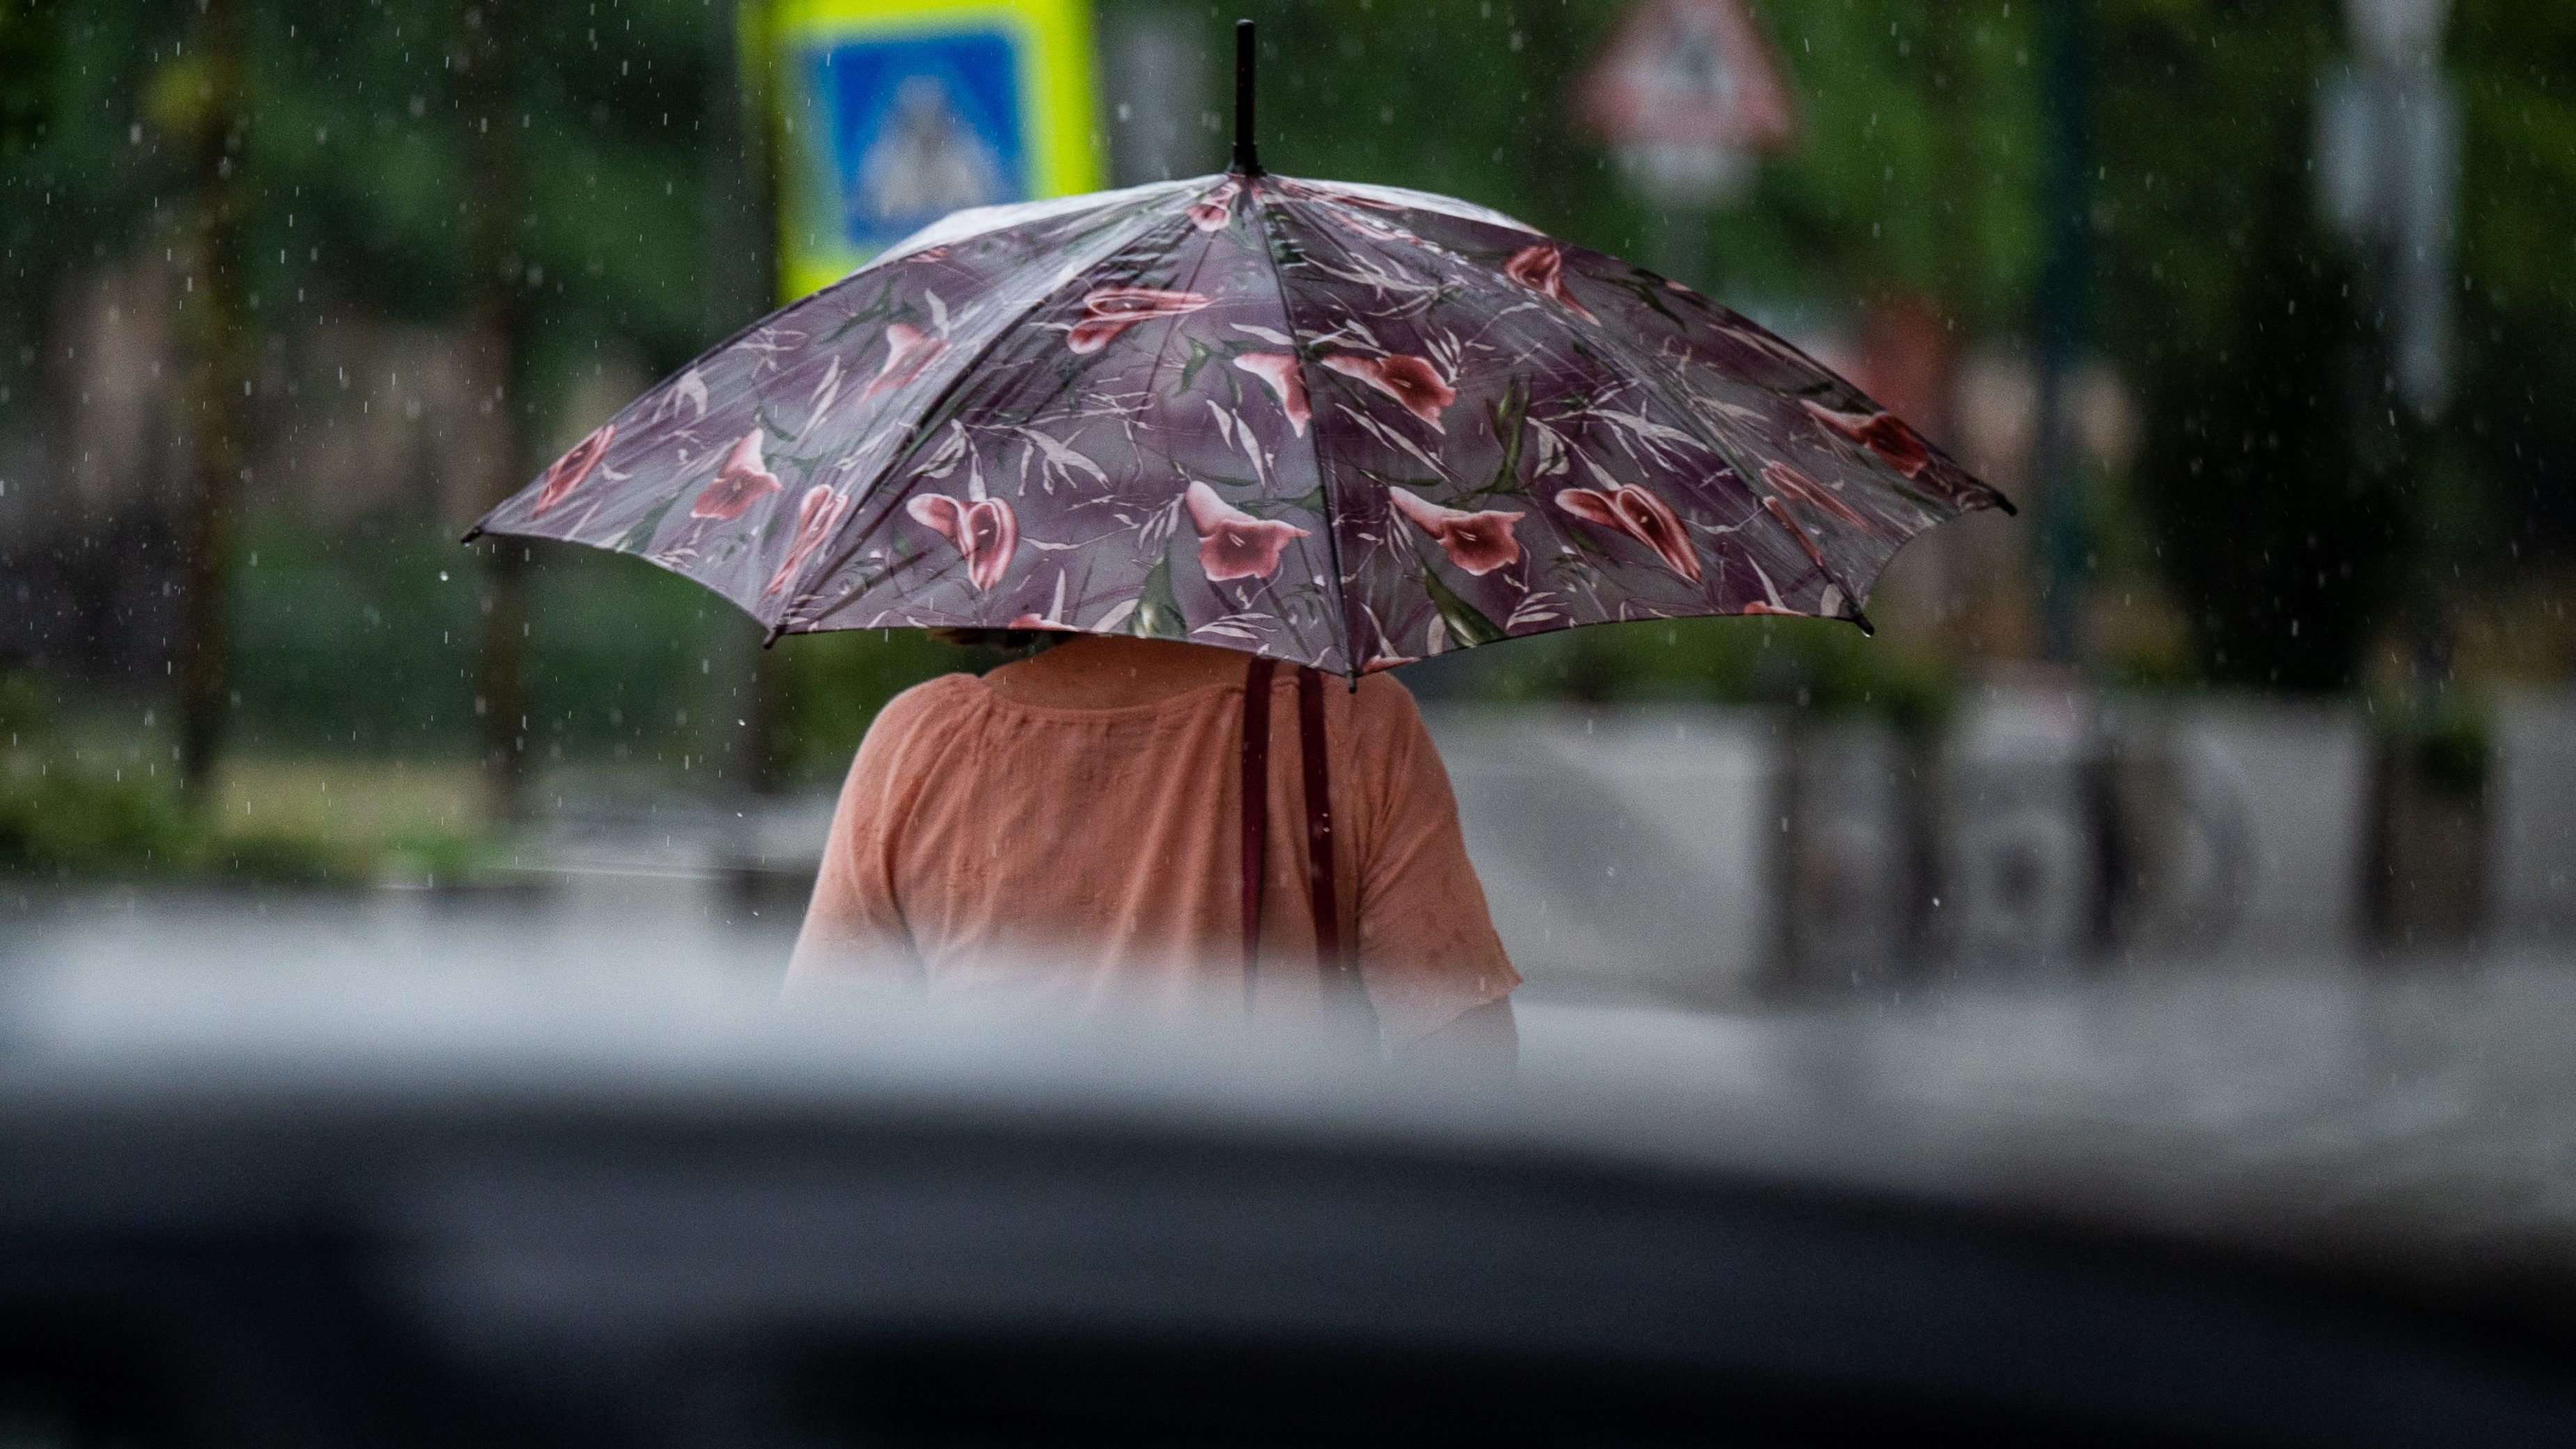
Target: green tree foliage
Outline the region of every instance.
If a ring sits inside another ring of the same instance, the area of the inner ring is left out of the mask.
[[[2199,644],[2203,668],[2216,679],[2311,690],[2348,685],[2410,532],[2402,500],[2386,467],[2369,465],[2357,441],[2356,375],[2368,349],[2342,248],[2320,223],[2310,158],[2314,85],[2339,51],[2339,15],[2327,4],[2123,4],[2104,7],[2098,41],[2103,58],[2094,225],[2102,258],[2100,335],[2144,395],[2146,427],[2138,481],[2154,543]]]
[[[2568,556],[2576,520],[2562,476],[2576,454],[2576,293],[2576,10],[2515,0],[2457,0],[2444,62],[2465,103],[2455,406],[2381,459],[2356,446],[2349,373],[2374,336],[2345,293],[2349,261],[2317,219],[2309,160],[2317,82],[2347,49],[2336,0],[2093,0],[2095,341],[2143,400],[2145,448],[2128,487],[2212,679],[2323,688],[2342,684],[2375,628],[2466,580]],[[1756,0],[1800,108],[1799,145],[1767,165],[1743,204],[1708,221],[1700,282],[1770,321],[1838,327],[1890,294],[1928,302],[1969,342],[2024,337],[2039,261],[2037,7],[2076,0]],[[564,433],[569,388],[619,350],[668,369],[711,340],[705,279],[706,180],[733,162],[708,144],[709,88],[725,0],[512,0],[509,80],[527,173],[519,276],[536,338],[516,396],[538,438]],[[1665,224],[1617,183],[1617,167],[1572,119],[1569,90],[1622,12],[1607,0],[1262,0],[1264,158],[1283,171],[1426,187],[1483,200],[1586,245],[1640,255]],[[262,0],[252,7],[254,121],[246,142],[255,325],[270,336],[367,317],[450,323],[464,303],[464,135],[449,63],[466,0]],[[0,0],[0,406],[31,369],[64,279],[114,258],[157,254],[186,181],[153,107],[186,72],[189,0]],[[1101,0],[1101,33],[1144,22],[1203,32],[1208,104],[1224,109],[1227,11],[1155,0]],[[1600,668],[1643,669],[1658,650],[1609,649]],[[1223,164],[1222,122],[1204,130],[1205,166]],[[872,699],[895,682],[851,664]]]
[[[2452,72],[2460,79],[2466,131],[2461,217],[2462,289],[2458,302],[2460,356],[2450,434],[2480,506],[2440,540],[2454,557],[2503,554],[2507,567],[2537,552],[2562,557],[2576,545],[2576,410],[2567,400],[2576,397],[2576,18],[2568,8],[2506,0],[2459,0],[2450,39]]]
[[[251,7],[252,121],[243,159],[255,201],[247,248],[260,331],[373,316],[425,322],[451,321],[462,307],[464,134],[450,62],[468,0],[266,0]],[[528,171],[520,277],[540,340],[523,403],[545,424],[570,380],[596,365],[603,344],[635,346],[655,365],[677,366],[703,344],[700,236],[710,6],[698,0],[512,0],[517,43],[508,80]],[[65,267],[127,254],[151,241],[185,187],[182,162],[152,110],[184,77],[192,5],[178,0],[9,0],[0,27],[0,104],[11,117],[49,111],[51,124],[15,126],[0,172],[0,275],[15,343],[29,343]]]
[[[2470,1],[2456,7],[2444,62],[2465,106],[2453,406],[2430,424],[2391,414],[2383,374],[2383,323],[2356,289],[2351,255],[2320,222],[2311,141],[2319,82],[2348,55],[2340,7],[2317,0],[2103,0],[2101,161],[2095,216],[2103,244],[2103,341],[2146,395],[2146,447],[2138,478],[2167,570],[2201,645],[2203,670],[2219,680],[2315,689],[2349,686],[2374,629],[2433,609],[2465,579],[2488,583],[2576,541],[2555,472],[2576,455],[2569,410],[2551,403],[2576,385],[2567,258],[2576,228],[2576,111],[2565,92],[2576,22],[2565,8]]]
[[[34,0],[8,0],[0,5],[0,156],[14,157],[39,140],[49,116],[53,77],[57,69],[58,15],[49,7],[40,9]]]

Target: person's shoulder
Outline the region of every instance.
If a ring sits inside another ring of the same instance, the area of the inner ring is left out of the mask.
[[[1349,719],[1357,737],[1388,743],[1410,739],[1424,729],[1414,698],[1406,687],[1387,673],[1363,676],[1350,696]]]
[[[947,726],[964,713],[988,701],[988,693],[979,678],[971,674],[955,673],[933,677],[898,693],[881,708],[870,728],[870,734],[904,735]]]
[[[854,756],[849,772],[852,783],[871,779],[882,783],[918,771],[924,750],[936,751],[943,741],[957,738],[958,727],[986,695],[980,681],[973,675],[953,674],[935,677],[900,692],[878,710]]]
[[[1418,712],[1413,696],[1391,673],[1382,672],[1361,676],[1352,698],[1353,711],[1361,720],[1382,721],[1402,720],[1418,717]]]

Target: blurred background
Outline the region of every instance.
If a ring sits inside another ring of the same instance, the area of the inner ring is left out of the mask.
[[[771,649],[722,601],[631,558],[457,539],[464,525],[659,376],[941,208],[1220,170],[1235,14],[1261,21],[1263,160],[1281,171],[1450,192],[1696,284],[1844,370],[2023,505],[1942,528],[1904,551],[1870,603],[1878,638],[1815,621],[1737,619],[1585,629],[1408,669],[1448,760],[1496,919],[1534,991],[1719,1006],[1840,994],[1875,1003],[1960,976],[2071,978],[2140,962],[2464,962],[2576,936],[2576,406],[2576,10],[2501,0],[1321,0],[1212,6],[1133,0],[0,0],[0,957],[255,955],[292,928],[420,956],[463,948],[605,955],[685,938],[759,973],[783,965],[841,771],[882,701],[928,675],[995,663],[906,633],[801,637]],[[983,80],[905,64],[953,34],[993,36],[1004,57]]]

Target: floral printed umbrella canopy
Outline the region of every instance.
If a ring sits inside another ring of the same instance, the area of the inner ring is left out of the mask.
[[[1600,622],[1751,612],[1856,620],[1875,578],[1909,536],[1961,512],[2009,503],[1843,380],[1768,332],[1683,286],[1458,200],[1393,188],[1299,181],[1242,166],[1230,174],[951,215],[825,291],[774,314],[638,398],[475,528],[632,552],[713,588],[780,633],[908,626],[1009,627],[1186,638],[1352,675],[1525,634]]]

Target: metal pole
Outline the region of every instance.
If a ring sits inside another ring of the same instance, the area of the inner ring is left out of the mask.
[[[769,31],[763,0],[736,0],[711,6],[707,20],[705,125],[709,141],[702,153],[705,195],[704,344],[714,345],[769,309],[778,274],[774,242],[773,173],[770,169],[765,88],[751,81],[749,69]],[[756,647],[762,637],[757,629],[727,620],[735,706],[716,718],[738,718],[731,782],[737,791],[762,794],[779,786],[783,752],[773,749],[788,710],[788,661]]]
[[[183,396],[195,477],[183,527],[186,611],[177,662],[178,756],[181,779],[190,790],[202,792],[209,786],[230,710],[228,600],[235,506],[248,452],[250,349],[241,252],[248,200],[240,169],[249,116],[245,98],[244,11],[238,0],[201,4],[196,38],[210,88],[189,137],[196,176],[190,258],[202,282],[181,318],[189,365]]]
[[[517,0],[472,0],[461,8],[458,95],[465,123],[467,254],[470,262],[465,331],[475,397],[490,409],[482,445],[472,453],[474,473],[467,481],[467,505],[476,516],[510,496],[523,480],[522,408],[517,375],[528,323],[522,288],[519,158],[508,116],[507,66],[513,49],[505,30],[515,25]],[[495,820],[515,820],[523,813],[530,770],[527,751],[531,704],[526,673],[529,553],[526,544],[504,539],[485,546],[475,697],[489,806]]]
[[[1247,177],[1260,174],[1255,142],[1254,80],[1256,51],[1254,22],[1246,18],[1238,20],[1236,29],[1235,104],[1235,134],[1232,170]]]
[[[2043,233],[2046,249],[2034,315],[2038,392],[2032,473],[2040,505],[2038,549],[2042,657],[2054,664],[2076,665],[2081,653],[2081,583],[2084,520],[2080,462],[2070,410],[2069,383],[2086,337],[2091,265],[2091,201],[2089,0],[2055,0],[2036,9],[2043,55],[2041,99],[2045,152],[2042,176]]]

